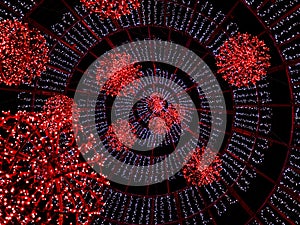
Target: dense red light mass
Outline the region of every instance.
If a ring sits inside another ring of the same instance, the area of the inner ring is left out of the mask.
[[[136,65],[132,64],[130,55],[128,55],[125,53],[121,53],[119,54],[109,54],[105,62],[103,61],[99,68],[97,72],[98,76],[96,78],[98,83],[106,93],[107,95],[114,96],[121,95],[120,91],[125,87],[143,75],[139,71],[141,67]],[[124,91],[124,95],[130,94],[137,83],[134,83],[128,92]],[[103,79],[104,75],[106,79],[104,83]]]
[[[70,98],[64,95],[58,94],[60,95],[56,95],[47,99],[43,108],[44,112],[51,117],[59,117],[60,115],[60,119],[61,119],[69,121],[72,121],[73,100],[73,99]]]
[[[211,152],[204,147],[202,148],[197,147],[192,154],[192,155],[188,161],[185,165],[183,169],[183,173],[186,180],[188,184],[197,186],[201,186],[209,184],[220,179],[220,173],[222,169],[222,162],[218,155],[216,156]],[[206,167],[204,162],[203,161],[203,156],[205,151],[208,151],[208,160],[212,161],[210,165]]]
[[[109,143],[109,144],[113,150],[119,151],[124,150],[128,151],[134,144],[137,138],[136,137],[133,132],[134,132],[134,130],[133,126],[128,123],[127,121],[120,119],[109,126],[108,131],[107,131],[105,136]]]
[[[40,126],[43,122],[43,115],[39,113],[18,112],[17,114],[13,115],[4,112],[1,119],[0,144],[0,224],[63,224],[64,220],[73,215],[83,224],[87,223],[91,220],[93,215],[100,213],[103,205],[101,187],[104,184],[108,184],[105,178],[94,172],[86,162],[81,161],[80,156],[80,152],[75,142],[74,134],[69,127],[65,126],[60,127],[58,134],[54,136],[52,133]]]
[[[100,17],[105,18],[119,19],[122,15],[130,14],[132,10],[139,8],[140,4],[140,0],[80,0],[88,9],[100,15]]]
[[[160,118],[164,119],[168,128],[170,129],[173,124],[179,124],[180,122],[180,118],[179,111],[172,105],[170,105],[167,110],[168,111],[162,111],[160,115]]]
[[[164,130],[168,132],[171,128],[173,124],[179,124],[181,121],[181,117],[179,113],[179,108],[178,106],[177,108],[175,104],[167,104],[167,101],[162,98],[159,94],[152,94],[147,100],[147,104],[151,113],[151,120],[149,121],[153,122],[150,124],[153,129],[159,133]],[[165,122],[163,123],[159,120],[152,120],[157,117],[161,119]],[[152,123],[154,122],[158,122],[156,123]]]
[[[165,122],[162,118],[158,117],[153,117],[155,118],[151,118],[149,122],[149,129],[156,134],[164,134],[169,131],[168,127],[167,127]]]
[[[64,95],[59,94],[54,96],[47,99],[43,108],[43,112],[44,120],[43,124],[46,129],[47,127],[47,129],[55,132],[57,128],[62,126],[66,124],[72,124],[72,114],[73,110],[77,110],[76,109],[75,105],[72,99]]]
[[[151,95],[147,100],[147,104],[149,108],[153,113],[157,113],[158,114],[162,112],[162,111],[166,106],[166,102],[160,95],[155,93],[156,94]]]
[[[29,28],[28,24],[19,22],[18,20],[4,20],[0,22],[0,82],[10,86],[13,85],[19,85],[22,83],[31,83],[34,78],[41,76],[41,73],[46,69],[45,65],[49,60],[48,53],[48,49],[45,38],[42,36],[38,30]]]
[[[268,53],[269,49],[264,42],[260,40],[256,37],[246,33],[242,34],[239,33],[235,36],[230,38],[219,48],[219,52],[216,57],[218,69],[218,73],[230,84],[239,87],[244,86],[248,86],[251,84],[255,85],[257,81],[261,80],[267,73],[267,68],[270,67],[270,56]]]

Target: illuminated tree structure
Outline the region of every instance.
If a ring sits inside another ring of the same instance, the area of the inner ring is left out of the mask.
[[[118,151],[125,150],[127,151],[133,146],[137,139],[134,133],[134,127],[125,120],[119,119],[109,126],[108,131],[107,131],[105,136],[108,141],[110,147],[114,150]]]
[[[109,54],[105,61],[101,62],[98,68],[97,73],[98,74],[96,78],[99,84],[106,93],[107,95],[114,96],[121,95],[120,91],[125,87],[143,75],[139,70],[142,67],[132,64],[130,55],[128,55],[125,53],[121,53],[119,54]],[[124,91],[124,95],[130,94],[137,83],[134,83],[128,92]],[[104,83],[103,77],[107,78]]]
[[[4,20],[0,22],[0,82],[10,86],[13,85],[19,86],[22,83],[31,83],[34,78],[41,76],[41,73],[46,69],[45,65],[49,60],[48,53],[48,49],[45,38],[42,36],[38,30],[29,28],[28,24],[19,22],[18,20]]]
[[[91,220],[93,216],[100,213],[103,205],[101,188],[104,184],[108,184],[105,178],[94,172],[86,162],[81,161],[80,156],[80,152],[75,142],[74,136],[69,127],[61,127],[58,136],[52,136],[46,129],[41,129],[40,125],[42,122],[43,115],[39,114],[23,112],[19,112],[16,114],[4,113],[1,122],[0,149],[0,224],[62,224],[71,217],[75,217],[81,224],[88,224]]]
[[[260,40],[256,37],[246,33],[242,34],[239,33],[235,36],[230,38],[219,48],[219,52],[216,57],[218,69],[218,73],[230,84],[239,87],[244,86],[248,86],[251,84],[255,85],[257,81],[261,80],[267,73],[267,68],[270,67],[270,56],[268,53],[269,49],[264,42]]]
[[[220,173],[222,169],[222,163],[221,159],[212,152],[204,147],[200,148],[201,147],[197,147],[192,154],[190,158],[183,168],[183,174],[188,184],[197,186],[201,186],[210,184],[220,179]],[[204,162],[204,155],[208,154],[208,158],[207,156],[205,156],[206,160],[207,161],[211,161],[211,163],[207,166],[206,167],[206,162]],[[207,152],[206,154],[205,152],[206,150]]]
[[[121,17],[123,15],[130,14],[132,11],[137,9],[140,5],[140,1],[138,0],[118,0],[120,1],[114,0],[81,0],[81,1],[89,10],[98,14],[99,14],[101,18],[106,18],[117,19]]]

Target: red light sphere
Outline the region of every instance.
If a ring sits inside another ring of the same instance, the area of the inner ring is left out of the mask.
[[[46,39],[42,36],[38,30],[29,28],[28,23],[22,23],[17,20],[4,20],[0,22],[0,82],[10,86],[15,85],[17,86],[23,83],[32,83],[33,78],[41,76],[41,73],[46,69],[45,65],[49,60],[48,53],[49,49],[46,45]]]
[[[165,108],[167,103],[166,102],[160,94],[155,93],[151,95],[147,100],[147,104],[149,108],[153,113],[160,114],[164,108]]]
[[[164,134],[169,131],[169,129],[166,124],[164,119],[163,119],[159,117],[154,117],[149,120],[149,129],[156,134],[160,134],[160,135]]]
[[[218,70],[217,72],[230,84],[237,87],[248,86],[251,84],[255,85],[257,81],[261,80],[267,74],[267,70],[270,66],[270,56],[268,53],[269,49],[264,42],[260,40],[256,37],[246,33],[242,34],[238,33],[237,35],[230,38],[219,48],[216,58]]]
[[[80,152],[75,142],[74,135],[68,127],[61,127],[59,135],[53,136],[47,129],[43,129],[39,126],[43,123],[43,115],[39,113],[18,112],[17,114],[13,115],[4,112],[1,120],[0,153],[0,224],[63,224],[66,219],[70,216],[75,216],[81,224],[88,224],[91,220],[93,216],[100,213],[103,205],[101,188],[104,184],[108,184],[107,180],[103,177],[95,173],[86,162],[81,161],[80,156]]]
[[[137,85],[134,81],[142,76],[140,71],[141,66],[132,64],[131,58],[129,54],[123,53],[118,54],[108,54],[108,55],[105,61],[101,62],[97,71],[97,75],[96,79],[99,85],[106,94],[114,97],[115,96],[127,95],[133,92],[133,88]],[[123,91],[125,92],[123,94],[121,91],[124,87],[132,83],[133,82],[132,87]],[[107,78],[104,83],[103,77]]]
[[[128,123],[128,121],[121,119],[116,120],[113,124],[109,126],[108,131],[107,131],[105,136],[108,141],[109,144],[112,149],[118,151],[125,150],[127,151],[133,146],[137,139],[135,135],[134,134],[135,129],[132,125]]]
[[[52,132],[57,132],[57,128],[63,126],[63,124],[72,124],[73,114],[73,111],[77,110],[75,105],[73,99],[61,94],[59,94],[54,96],[47,99],[44,105],[43,109],[44,121],[43,125],[48,129],[54,131]],[[74,115],[76,115],[76,113],[74,113]]]
[[[101,18],[108,18],[117,19],[121,17],[123,15],[129,14],[134,10],[135,10],[140,7],[140,0],[80,0],[84,5],[87,8],[91,11],[100,15]]]
[[[222,163],[221,159],[212,152],[204,147],[202,148],[197,147],[192,154],[188,161],[185,165],[183,169],[183,173],[184,177],[189,185],[201,186],[210,184],[219,179],[220,179],[220,173],[222,169]],[[206,150],[208,155],[209,156],[205,159],[211,161],[211,162],[209,166],[205,166],[203,156]]]

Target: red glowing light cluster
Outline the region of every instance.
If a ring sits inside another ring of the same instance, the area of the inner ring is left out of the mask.
[[[264,42],[260,40],[256,37],[246,33],[242,34],[239,33],[235,36],[230,38],[219,48],[219,52],[216,57],[218,69],[218,73],[222,74],[222,77],[230,84],[239,87],[244,86],[248,86],[251,84],[255,85],[257,81],[261,80],[267,73],[267,68],[270,67],[270,56],[268,53],[269,49]]]
[[[73,101],[73,99],[61,94],[59,94],[54,96],[47,99],[43,108],[44,123],[43,121],[43,123],[44,127],[53,132],[57,131],[57,128],[63,126],[67,124],[72,124],[72,119],[77,117],[79,116],[76,117],[76,106]],[[73,122],[76,122],[75,119]]]
[[[117,19],[124,15],[130,14],[133,10],[135,10],[140,7],[140,0],[80,0],[85,6],[87,8],[91,11],[96,13],[100,15],[101,18],[106,18]]]
[[[19,85],[22,83],[31,83],[34,78],[40,76],[42,72],[46,69],[45,65],[49,60],[48,53],[48,49],[45,38],[41,35],[39,31],[35,29],[30,29],[26,23],[24,24],[16,20],[4,20],[0,22],[0,82],[10,86],[13,85]]]
[[[221,159],[212,152],[204,147],[202,148],[197,147],[192,154],[188,161],[185,165],[183,169],[183,174],[188,184],[197,186],[201,186],[209,184],[220,179],[220,173],[222,169],[222,163]],[[205,166],[203,156],[206,155],[205,159],[207,160],[205,161],[211,161],[211,165]],[[207,153],[204,152],[207,151]]]
[[[56,95],[47,99],[43,108],[44,111],[48,117],[54,120],[66,121],[67,122],[72,122],[72,121],[73,99],[70,98],[64,95],[59,94],[57,95]]]
[[[98,76],[96,78],[99,84],[106,93],[108,95],[115,96],[123,94],[119,92],[123,89],[123,88],[142,76],[141,72],[139,72],[141,66],[137,66],[132,64],[130,55],[128,55],[125,53],[118,54],[109,54],[106,61],[101,62],[99,68],[97,72]],[[131,88],[129,88],[128,92],[124,91],[123,95],[126,95],[133,91],[133,89],[137,83],[133,83]],[[108,78],[103,85],[102,81],[103,76],[108,77]]]
[[[164,134],[169,130],[165,122],[165,120],[159,117],[154,117],[149,120],[149,129],[153,132],[157,134],[161,134],[160,135]]]
[[[169,105],[167,111],[162,111],[159,116],[164,120],[165,120],[167,127],[170,128],[174,124],[179,124],[181,120],[180,117],[178,109],[174,108],[176,107],[172,105]]]
[[[135,129],[134,129],[133,125],[129,124],[126,120],[119,119],[111,125],[109,126],[108,130],[105,135],[112,149],[119,151],[124,150],[128,151],[134,144],[135,143],[137,138],[134,134]]]
[[[66,219],[70,216],[75,216],[77,220],[84,224],[88,224],[91,220],[93,216],[100,213],[103,205],[101,188],[104,184],[108,184],[105,178],[94,172],[86,162],[81,161],[80,156],[80,152],[75,142],[74,133],[71,131],[70,124],[59,127],[56,135],[43,127],[43,122],[44,115],[40,113],[19,112],[14,115],[4,111],[1,119],[0,142],[0,224],[63,224]]]
[[[177,106],[173,104],[167,104],[166,100],[165,100],[158,94],[152,94],[147,100],[147,104],[151,113],[151,117],[149,125],[154,132],[159,133],[163,132],[164,134],[163,130],[167,131],[168,132],[171,128],[173,124],[179,124],[181,121],[181,117],[179,113],[179,107],[175,107]],[[161,118],[156,120],[152,119],[157,118]],[[163,123],[160,119],[164,121]]]
[[[160,95],[155,93],[156,94],[151,95],[150,98],[147,99],[147,104],[150,110],[154,113],[161,113],[164,108],[165,108],[167,103],[166,102]]]

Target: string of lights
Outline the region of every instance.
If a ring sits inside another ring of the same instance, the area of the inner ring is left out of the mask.
[[[12,8],[13,10],[14,11],[21,15],[22,17],[34,7],[36,3],[36,1],[32,0],[21,1],[19,0],[14,1],[12,0],[4,0],[4,4]]]
[[[85,7],[89,9],[91,11],[95,13],[97,13],[103,18],[108,18],[117,19],[121,17],[122,15],[131,13],[131,11],[138,9],[140,5],[140,1],[138,0],[123,0],[119,1],[111,0],[103,0],[99,1],[95,0],[81,0]]]

